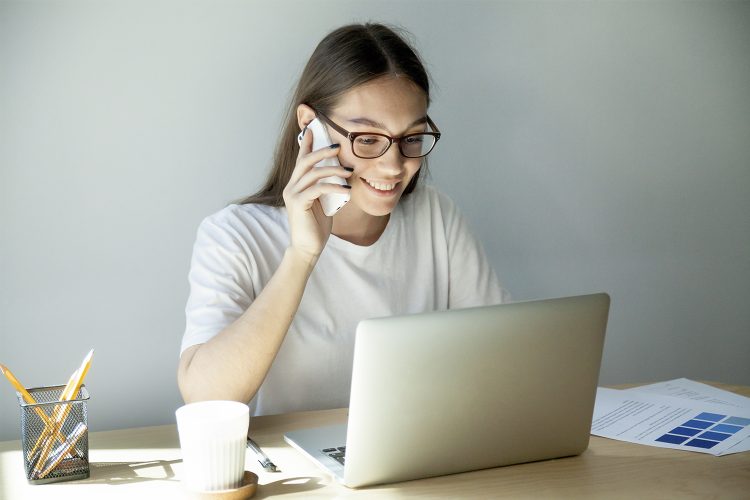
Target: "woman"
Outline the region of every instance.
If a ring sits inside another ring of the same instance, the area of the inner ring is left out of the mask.
[[[379,24],[349,25],[333,31],[320,42],[303,71],[276,150],[273,167],[265,186],[256,194],[205,219],[198,230],[189,277],[191,290],[186,309],[187,324],[177,378],[184,400],[225,399],[249,402],[253,415],[348,406],[355,328],[361,319],[503,302],[504,293],[481,247],[450,200],[431,187],[420,185],[425,159],[440,135],[428,115],[429,85],[426,71],[413,49],[392,30]],[[316,117],[325,124],[334,145],[311,152],[312,134],[306,126]],[[331,218],[323,214],[318,197],[327,193],[351,194],[351,200]],[[342,167],[313,168],[320,160],[337,157]],[[332,175],[346,179],[349,186],[317,182]]]

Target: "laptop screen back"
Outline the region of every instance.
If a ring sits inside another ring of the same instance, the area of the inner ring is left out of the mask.
[[[426,477],[578,454],[587,448],[610,300],[606,294],[591,295],[368,320],[360,322],[356,336],[346,451],[345,484],[352,487]]]

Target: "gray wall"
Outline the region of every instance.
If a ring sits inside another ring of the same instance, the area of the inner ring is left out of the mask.
[[[180,401],[175,376],[187,289],[186,277],[195,230],[200,219],[259,186],[266,170],[287,96],[311,49],[328,30],[371,13],[376,20],[400,23],[412,32],[437,84],[431,113],[445,135],[432,159],[433,180],[459,203],[476,229],[505,284],[519,300],[606,290],[614,299],[600,382],[608,384],[684,377],[750,384],[750,171],[750,4],[745,2],[288,2],[216,2],[2,1],[0,13],[0,362],[9,365],[27,386],[65,382],[88,349],[97,348],[89,378],[91,423],[94,430],[171,422]],[[18,412],[11,386],[0,381],[0,439],[18,439]]]

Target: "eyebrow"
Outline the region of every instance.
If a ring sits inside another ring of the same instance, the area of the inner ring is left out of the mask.
[[[389,129],[383,124],[377,121],[364,117],[358,117],[347,120],[348,123],[360,124],[365,125],[371,126],[385,130]],[[427,119],[426,115],[419,118],[410,124],[407,129],[420,124],[427,123]]]

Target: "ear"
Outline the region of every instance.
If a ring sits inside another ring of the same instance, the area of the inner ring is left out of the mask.
[[[309,106],[303,103],[297,106],[297,118],[300,131],[310,124],[316,117],[315,111]]]

